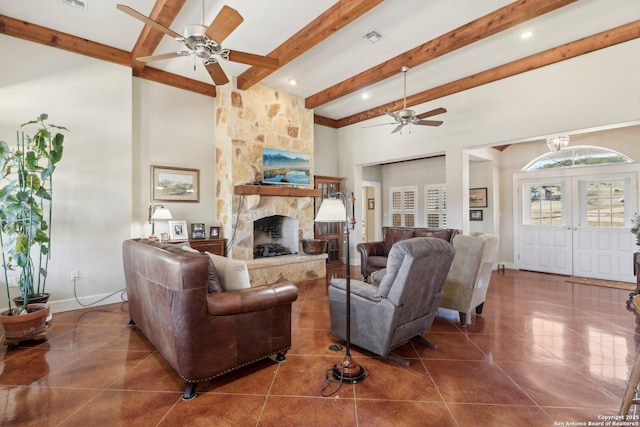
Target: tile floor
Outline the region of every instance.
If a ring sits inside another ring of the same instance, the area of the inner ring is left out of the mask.
[[[408,368],[354,348],[353,355],[370,373],[359,385],[344,385],[331,397],[321,397],[326,370],[343,358],[328,347],[337,341],[331,337],[325,279],[299,284],[300,296],[293,309],[292,349],[282,365],[266,360],[198,386],[198,398],[187,402],[180,400],[184,385],[137,329],[124,326],[129,319],[125,303],[54,314],[46,343],[26,345],[12,350],[0,348],[0,426],[36,425],[85,426],[172,426],[177,425],[210,426],[555,426],[599,421],[599,417],[617,413],[640,338],[635,314],[625,307],[628,291],[573,284],[558,276],[508,270],[493,276],[483,314],[464,329],[457,324],[457,314],[442,309],[427,337],[439,347],[435,350],[408,343],[398,352],[411,360]]]

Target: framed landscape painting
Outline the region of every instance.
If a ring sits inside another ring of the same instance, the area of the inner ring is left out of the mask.
[[[199,169],[180,168],[163,166],[159,166],[151,165],[151,197],[152,201],[177,202],[199,202]]]

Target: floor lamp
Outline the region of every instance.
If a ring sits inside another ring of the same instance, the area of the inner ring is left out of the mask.
[[[350,233],[349,229],[353,230],[355,224],[354,205],[355,199],[352,192],[348,198],[343,192],[338,192],[331,195],[331,198],[323,199],[316,217],[315,222],[345,223],[344,231],[345,239],[346,269],[346,353],[344,358],[340,365],[334,365],[332,371],[334,379],[343,382],[356,383],[364,379],[365,375],[365,369],[354,361],[351,355],[350,340],[350,312],[351,308],[350,303],[351,296],[350,291],[350,260],[349,237]],[[350,202],[351,206],[351,219],[349,219],[347,207]],[[339,200],[341,196],[343,200]]]

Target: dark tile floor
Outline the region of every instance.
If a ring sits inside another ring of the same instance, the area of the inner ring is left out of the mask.
[[[372,356],[354,347],[353,355],[370,373],[359,385],[343,385],[332,397],[321,397],[326,371],[343,357],[328,347],[337,341],[329,334],[330,323],[325,279],[299,283],[300,296],[293,309],[292,347],[285,363],[277,364],[268,359],[199,386],[197,399],[186,402],[181,400],[184,384],[138,330],[124,326],[129,319],[125,303],[54,314],[46,343],[21,346],[12,350],[0,348],[0,425],[123,426],[257,426],[557,426],[561,423],[599,421],[599,417],[617,413],[640,338],[634,313],[626,309],[627,291],[568,283],[560,276],[508,270],[493,276],[483,314],[464,329],[457,324],[457,313],[441,310],[427,338],[438,345],[437,351],[409,343],[398,352],[411,360],[408,367]]]

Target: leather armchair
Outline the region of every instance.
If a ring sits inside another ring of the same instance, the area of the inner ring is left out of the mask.
[[[453,240],[453,245],[456,250],[455,256],[445,283],[442,300],[440,304],[441,307],[458,311],[461,325],[465,326],[473,308],[479,316],[482,312],[494,262],[497,254],[498,240],[497,236],[490,234],[480,234],[474,236],[458,235]]]
[[[405,227],[383,227],[383,241],[367,242],[358,244],[356,248],[360,254],[361,258],[361,272],[363,280],[367,281],[369,276],[374,272],[386,268],[387,260],[391,248],[395,243],[415,237],[436,237],[451,242],[455,236],[459,234],[461,230],[455,229],[427,228]]]
[[[413,339],[423,344],[430,345],[423,337],[431,328],[442,294],[442,289],[453,258],[455,250],[451,244],[443,239],[424,237],[405,240],[396,243],[390,250],[386,272],[378,286],[357,280],[351,280],[351,343],[381,356],[387,357],[408,365],[409,363],[391,351]],[[346,279],[333,279],[328,290],[330,306],[331,334],[339,338],[346,339]]]

